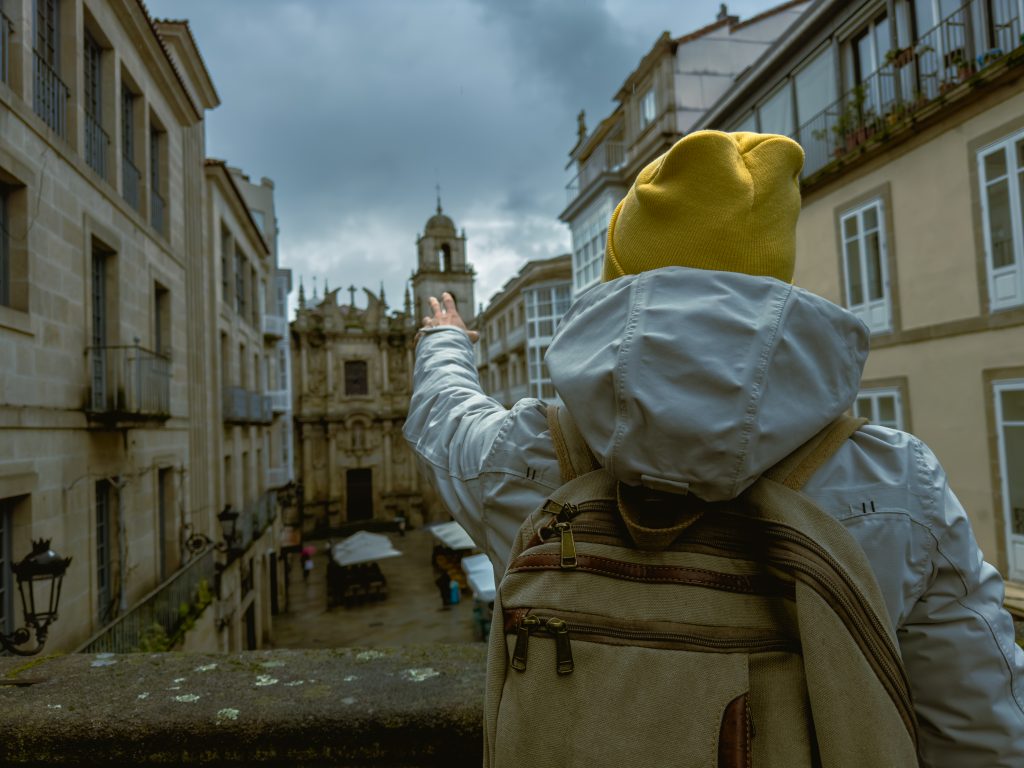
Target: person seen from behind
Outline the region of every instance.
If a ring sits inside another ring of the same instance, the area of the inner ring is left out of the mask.
[[[601,284],[579,297],[561,323],[545,359],[556,392],[599,463],[625,485],[654,482],[682,487],[706,502],[735,499],[761,475],[853,406],[868,350],[868,330],[850,312],[793,285],[802,149],[784,136],[698,130],[643,169],[611,218]],[[863,549],[883,595],[908,678],[918,724],[918,759],[925,768],[1008,768],[1024,766],[1024,652],[1015,644],[1013,622],[1003,607],[1003,579],[980,553],[968,518],[934,453],[916,437],[898,430],[867,424],[846,441],[806,484],[802,492],[843,525]],[[413,396],[404,433],[452,514],[503,574],[518,527],[562,482],[543,402],[528,397],[507,409],[482,391],[471,348],[478,334],[466,328],[449,294],[432,303],[417,346]]]

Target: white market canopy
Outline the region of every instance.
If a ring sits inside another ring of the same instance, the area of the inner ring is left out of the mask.
[[[482,602],[492,602],[495,597],[495,578],[493,565],[485,553],[462,558],[461,567],[466,573],[468,582],[475,597]]]
[[[447,547],[453,550],[458,550],[471,549],[475,548],[475,544],[463,527],[456,522],[452,521],[450,522],[436,524],[430,527],[433,534],[439,541]]]
[[[402,555],[400,551],[394,548],[386,535],[364,531],[359,531],[332,547],[332,558],[339,565],[343,566],[375,561]]]

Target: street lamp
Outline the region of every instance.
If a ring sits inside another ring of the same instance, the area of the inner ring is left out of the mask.
[[[186,548],[194,554],[199,552],[211,545],[220,552],[230,553],[235,549],[236,525],[239,514],[229,503],[217,516],[223,532],[224,540],[216,543],[206,534],[199,532],[192,534],[186,541]]]
[[[25,625],[8,635],[0,633],[0,642],[5,650],[17,655],[27,656],[39,653],[45,644],[49,625],[58,618],[57,611],[64,574],[71,562],[71,558],[62,558],[50,548],[50,540],[41,539],[33,542],[32,551],[20,562],[10,567],[16,578],[22,604]],[[27,649],[18,648],[31,640],[30,628],[35,630],[36,643],[34,647]]]

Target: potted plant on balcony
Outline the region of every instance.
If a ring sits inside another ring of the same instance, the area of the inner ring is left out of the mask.
[[[913,59],[915,52],[913,46],[908,46],[901,48],[894,48],[889,50],[886,54],[885,61],[897,69],[907,66]]]

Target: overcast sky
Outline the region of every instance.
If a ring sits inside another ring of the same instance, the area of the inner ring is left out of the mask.
[[[715,21],[719,2],[697,0],[145,0],[154,17],[188,19],[223,103],[207,117],[207,154],[241,167],[257,182],[263,175],[275,180],[281,264],[303,280],[308,298],[315,285],[385,287],[388,304],[400,309],[405,282],[416,265],[415,239],[435,209],[435,183],[440,184],[443,209],[467,235],[467,256],[477,271],[476,302],[486,302],[525,261],[570,251],[570,232],[557,218],[566,201],[567,153],[576,140],[576,114],[585,108],[589,129],[612,110],[614,93],[664,29],[678,36]],[[744,19],[778,4],[781,0],[733,0],[728,10]]]

